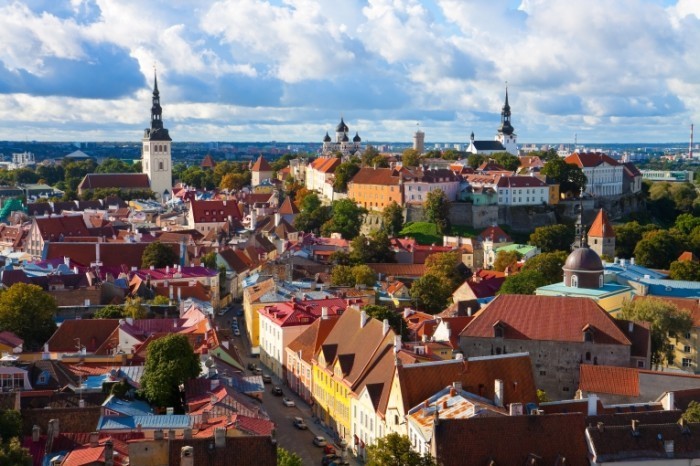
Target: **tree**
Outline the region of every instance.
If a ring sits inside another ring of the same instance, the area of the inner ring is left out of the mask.
[[[407,167],[416,167],[420,164],[421,156],[419,152],[411,148],[407,148],[409,149],[404,150],[401,158],[402,166]]]
[[[201,261],[204,266],[210,269],[216,269],[217,267],[216,260],[217,256],[217,252],[216,251],[212,251],[208,253],[204,255],[203,254]]]
[[[392,203],[385,207],[382,213],[382,217],[384,230],[388,233],[389,236],[394,237],[398,236],[404,225],[403,208],[394,201]]]
[[[159,268],[175,265],[178,261],[178,256],[171,246],[165,244],[158,241],[155,241],[146,246],[142,255],[142,268],[148,268],[152,266]]]
[[[25,466],[32,466],[33,462],[33,458],[30,454],[28,449],[22,447],[18,437],[14,437],[8,442],[0,445],[0,465]]]
[[[424,203],[425,214],[428,221],[436,224],[439,233],[444,234],[448,232],[450,227],[449,214],[450,205],[445,196],[444,192],[440,189],[436,189],[436,190],[429,192]]]
[[[19,411],[10,409],[0,411],[0,439],[6,441],[12,438],[21,436],[22,432],[22,417]]]
[[[127,299],[123,308],[123,312],[124,316],[134,319],[142,319],[146,318],[147,314],[145,307],[142,305],[141,298],[136,297],[134,298],[129,298]]]
[[[333,187],[335,192],[347,192],[348,183],[357,173],[360,169],[360,164],[352,160],[339,164],[334,173],[334,180]]]
[[[578,196],[583,188],[585,189],[587,179],[581,168],[576,165],[567,163],[564,159],[558,157],[546,161],[540,173],[555,181],[560,184],[560,192],[564,194]]]
[[[56,329],[54,318],[57,306],[53,297],[43,291],[41,287],[20,282],[15,284],[0,293],[0,330],[11,331],[24,340],[24,349],[31,351],[39,348],[46,342]]]
[[[485,160],[486,162],[486,158],[484,155],[478,154],[470,154],[467,159],[467,163],[471,168],[475,169],[479,167]]]
[[[674,280],[700,281],[700,263],[693,261],[675,261],[670,264],[670,270],[669,277]]]
[[[499,251],[496,256],[493,267],[497,271],[502,272],[509,268],[513,267],[522,257],[522,254],[516,251],[512,250],[513,251]]]
[[[534,232],[530,235],[529,243],[538,248],[543,252],[564,251],[569,250],[574,240],[574,232],[571,226],[563,224],[555,224],[536,228]]]
[[[352,267],[351,272],[353,276],[355,285],[364,285],[368,287],[374,286],[377,280],[377,274],[368,266],[364,264],[360,264]]]
[[[677,236],[666,230],[655,230],[645,234],[641,241],[638,242],[634,250],[634,255],[638,263],[649,268],[666,269],[669,267],[671,261],[678,257],[681,252],[682,245]]]
[[[404,321],[401,313],[380,305],[369,305],[362,308],[367,314],[369,316],[381,322],[386,319],[395,333],[403,337],[407,336],[408,330]]]
[[[437,466],[437,464],[429,454],[422,455],[412,449],[410,439],[406,436],[395,433],[391,433],[377,440],[376,444],[367,446],[367,466]]]
[[[106,158],[97,168],[97,173],[134,173],[134,164],[126,162],[120,159],[114,158]]]
[[[334,286],[355,286],[355,277],[352,270],[352,267],[347,265],[338,265],[333,267],[331,271],[331,284]]]
[[[689,312],[679,310],[674,304],[658,299],[649,298],[628,302],[623,307],[620,314],[622,319],[649,322],[651,327],[651,364],[658,366],[663,363],[672,364],[674,355],[674,347],[671,343],[671,338],[676,338],[688,332],[692,326],[693,321]]]
[[[394,253],[391,248],[391,243],[387,233],[383,230],[375,230],[369,236],[359,235],[352,240],[350,244],[351,251],[349,255],[349,260],[354,264],[378,263],[395,262]]]
[[[542,286],[549,284],[543,274],[536,270],[530,270],[526,271],[522,271],[517,274],[508,276],[502,285],[497,294],[519,294],[530,295],[534,294],[536,289]]]
[[[462,284],[469,276],[468,271],[461,261],[461,256],[460,252],[448,252],[442,253],[432,254],[425,259],[425,268],[426,274],[430,274],[438,276],[441,280],[445,281],[449,287],[453,290]]]
[[[251,183],[250,176],[244,173],[226,173],[222,178],[218,186],[222,189],[230,191],[236,191],[240,190]]]
[[[165,306],[170,304],[170,301],[168,297],[161,295],[157,295],[152,299],[150,304],[152,305],[159,306]]]
[[[547,284],[551,284],[561,282],[563,278],[563,272],[562,268],[565,262],[568,257],[568,253],[564,251],[555,251],[553,252],[541,253],[527,260],[521,269],[522,272],[533,270],[538,271],[545,279]]]
[[[344,239],[352,239],[359,235],[364,217],[367,213],[366,209],[357,205],[352,199],[342,199],[333,202],[331,208],[331,217],[321,226],[321,233],[325,236],[329,236],[333,233],[340,233]]]
[[[674,227],[683,235],[688,236],[695,228],[700,227],[700,217],[695,216],[691,214],[686,213],[679,215],[676,219]]]
[[[700,423],[700,403],[694,400],[691,400],[688,405],[686,409],[682,415],[682,417],[686,422],[693,423]]]
[[[142,393],[149,402],[161,407],[173,407],[177,409],[181,408],[182,401],[179,386],[184,384],[189,379],[195,378],[199,375],[201,370],[199,360],[186,336],[179,334],[170,334],[149,343],[143,375],[141,379]]]
[[[615,228],[615,234],[616,238],[615,247],[615,255],[622,258],[629,258],[633,257],[635,247],[647,232],[652,231],[658,228],[657,226],[652,224],[648,225],[642,225],[636,221],[631,221]]]
[[[432,314],[440,312],[448,306],[450,298],[454,288],[451,286],[450,282],[445,280],[444,277],[431,273],[427,273],[412,283],[410,291],[411,298],[416,302],[418,308]]]
[[[496,163],[504,168],[509,171],[516,171],[520,166],[520,160],[518,157],[507,152],[498,152],[491,155],[491,157]]]
[[[297,454],[278,446],[277,449],[277,466],[303,466],[302,460]]]
[[[94,318],[99,319],[118,319],[124,317],[123,307],[116,305],[106,305],[95,312]]]
[[[300,202],[300,212],[295,219],[295,226],[297,230],[307,232],[319,232],[321,226],[331,217],[331,211],[329,207],[322,205],[320,199],[316,193],[311,192],[303,196]]]

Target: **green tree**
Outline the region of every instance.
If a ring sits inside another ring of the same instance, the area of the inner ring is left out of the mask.
[[[384,168],[388,167],[388,160],[380,154],[376,148],[372,146],[368,146],[362,154],[361,159],[362,165],[366,167],[371,167]]]
[[[0,330],[11,331],[24,340],[24,349],[29,351],[38,349],[46,342],[56,329],[56,325],[54,321],[54,315],[57,309],[56,303],[53,297],[48,294],[39,286],[19,282],[14,284],[9,288],[0,292]]]
[[[123,308],[123,312],[124,316],[134,319],[144,319],[147,315],[146,308],[142,305],[141,298],[136,297],[134,298],[128,298],[125,303]]]
[[[20,168],[13,171],[13,175],[17,184],[35,183],[39,180],[39,176],[32,170],[28,168]]]
[[[530,295],[534,294],[536,289],[542,286],[549,284],[547,280],[543,274],[536,270],[529,270],[527,271],[522,271],[514,275],[509,275],[505,280],[497,294],[519,294]]]
[[[428,221],[434,223],[438,228],[438,232],[442,234],[446,234],[450,228],[449,214],[450,206],[445,196],[444,192],[440,189],[436,189],[436,190],[429,192],[424,203],[425,214]]]
[[[118,319],[124,317],[124,312],[122,307],[117,305],[107,305],[101,308],[94,313],[94,318],[99,319]]]
[[[700,217],[698,217],[688,213],[680,214],[676,219],[674,227],[683,235],[687,236],[691,234],[694,229],[700,227]]]
[[[336,250],[330,255],[329,260],[331,264],[338,265],[343,265],[347,266],[353,264],[350,258],[350,254],[344,250]],[[355,239],[354,241],[358,238]]]
[[[478,154],[470,154],[467,159],[467,163],[471,168],[475,169],[479,167],[480,165],[486,161],[486,157],[484,155]]]
[[[148,268],[152,266],[159,268],[170,266],[178,263],[178,256],[170,245],[165,244],[158,241],[155,241],[146,246],[142,255],[142,268]]]
[[[364,285],[368,287],[374,286],[377,280],[377,274],[368,266],[364,264],[360,264],[352,267],[351,271],[353,276],[355,285]]]
[[[392,203],[385,207],[382,213],[383,227],[390,237],[397,237],[404,225],[403,208],[394,201]]]
[[[277,449],[277,466],[303,466],[302,460],[297,454],[278,446]]]
[[[14,437],[20,437],[22,433],[22,417],[19,411],[10,409],[0,411],[0,438],[2,441],[6,441]]]
[[[671,338],[676,338],[688,332],[692,326],[693,321],[689,312],[680,310],[670,302],[652,298],[627,302],[621,310],[620,317],[627,320],[650,322],[651,332],[651,364],[657,366],[665,363],[669,364],[673,363],[674,351],[674,346],[671,342]]]
[[[97,168],[97,173],[134,173],[134,163],[128,163],[123,160],[115,158],[106,158]]]
[[[666,230],[655,230],[645,234],[641,241],[637,244],[634,250],[634,255],[638,263],[649,268],[667,269],[672,261],[679,256],[682,251],[682,245],[678,237],[672,233]]]
[[[432,254],[425,259],[425,268],[426,274],[431,274],[436,276],[445,282],[451,288],[450,293],[464,282],[469,276],[468,271],[461,261],[461,253],[457,251],[451,252]]]
[[[189,379],[195,378],[200,374],[201,370],[198,356],[195,353],[186,336],[179,334],[170,334],[149,343],[143,375],[141,379],[142,393],[150,402],[159,407],[173,407],[181,411],[182,401],[179,386],[184,384]]]
[[[586,177],[581,168],[576,165],[570,164],[564,161],[564,159],[557,157],[558,158],[548,160],[541,169],[541,173],[556,182],[560,183],[560,192],[563,194],[578,196],[583,188],[584,190],[587,182]]]
[[[431,273],[427,273],[412,283],[410,291],[411,298],[416,304],[418,308],[426,312],[433,314],[440,312],[448,306],[451,295],[454,289],[449,282],[444,279],[444,277]]]
[[[422,455],[412,449],[410,439],[406,436],[395,433],[391,433],[377,440],[376,444],[367,446],[367,466],[437,466],[437,464],[429,454]]]
[[[654,230],[658,228],[657,226],[652,224],[648,225],[642,225],[636,221],[631,221],[615,228],[616,242],[615,255],[619,257],[628,259],[634,256],[634,250],[636,246],[646,233]]]
[[[210,269],[216,269],[217,267],[216,260],[217,256],[217,252],[215,251],[210,251],[210,252],[202,256],[201,261],[204,266]]]
[[[693,423],[700,423],[700,403],[694,400],[691,400],[688,405],[686,409],[682,415],[682,417],[686,422]]]
[[[307,232],[314,232],[318,233],[322,225],[330,219],[331,215],[331,211],[329,207],[322,205],[320,199],[316,193],[311,192],[303,196],[300,202],[300,212],[295,219],[295,226],[297,230]]]
[[[321,233],[325,236],[329,236],[333,233],[340,233],[344,239],[352,239],[359,235],[364,217],[367,213],[366,209],[357,205],[352,199],[342,199],[333,202],[331,208],[331,217],[321,226]]]
[[[562,268],[565,262],[568,257],[568,253],[564,251],[555,251],[553,252],[541,253],[527,260],[520,271],[528,271],[532,270],[537,271],[543,275],[547,282],[547,284],[551,284],[561,282],[563,279],[563,272]]]
[[[394,262],[394,253],[391,248],[391,242],[387,233],[383,230],[375,230],[369,236],[359,235],[352,240],[350,244],[351,251],[349,255],[350,262],[354,264],[379,263]]]
[[[518,157],[507,152],[497,152],[490,156],[496,163],[504,168],[509,171],[515,171],[519,168],[520,164],[520,160]]]
[[[352,270],[352,267],[348,265],[337,265],[332,268],[331,273],[331,284],[334,286],[355,286],[355,277]]]
[[[170,304],[170,301],[168,297],[161,295],[157,295],[152,299],[150,303],[151,305],[160,306],[165,306]]]
[[[25,466],[32,466],[33,462],[33,459],[28,450],[22,447],[18,437],[14,437],[8,442],[0,445],[0,465]]]
[[[337,166],[334,173],[334,182],[333,187],[336,192],[347,192],[348,184],[361,168],[357,161],[346,161]]]
[[[238,191],[250,184],[251,180],[251,176],[249,174],[243,173],[228,173],[223,176],[218,186],[222,189],[230,191]]]
[[[574,240],[574,232],[571,226],[563,224],[555,224],[536,228],[534,232],[530,236],[529,241],[530,245],[536,246],[542,252],[565,251],[569,250]]]
[[[410,148],[404,150],[401,158],[402,166],[407,167],[416,167],[420,164],[421,158],[421,154],[414,149]]]
[[[670,270],[669,277],[674,280],[700,281],[700,263],[693,261],[675,261],[670,264]]]
[[[514,251],[500,251],[498,252],[494,261],[494,270],[501,272],[505,271],[507,268],[511,268],[522,258],[522,254],[518,252],[513,250]]]
[[[401,313],[381,305],[369,305],[362,308],[367,314],[369,316],[381,322],[386,319],[395,333],[404,337],[408,334],[406,325],[404,321]]]

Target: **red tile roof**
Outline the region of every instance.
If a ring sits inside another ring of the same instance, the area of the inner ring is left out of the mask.
[[[141,258],[145,249],[149,243],[144,242],[132,243],[106,242],[108,243],[99,243],[100,259],[104,267],[120,267],[123,265],[129,268],[141,266]],[[79,242],[49,242],[45,260],[62,259],[65,257],[70,257],[71,261],[82,266],[87,267],[96,260],[97,243]],[[176,243],[165,243],[172,247],[178,258],[180,254],[180,245]]]
[[[384,276],[413,277],[419,277],[425,274],[425,264],[409,264],[387,263],[369,263],[368,266],[376,273],[380,273]]]
[[[273,171],[272,167],[270,165],[261,154],[259,157],[253,165],[251,169],[251,171],[260,172],[269,172]]]
[[[333,173],[337,167],[341,164],[341,159],[337,157],[321,157],[314,160],[310,165],[311,168],[322,173]]]
[[[206,154],[201,163],[200,166],[204,168],[214,168],[216,164],[215,160],[213,158],[210,154]]]
[[[94,352],[112,333],[119,325],[119,319],[84,319],[80,320],[65,320],[47,342],[49,351],[54,352],[78,353],[77,343],[79,338],[80,345],[85,347],[88,352]]]
[[[291,199],[288,195],[284,200],[279,208],[278,212],[283,215],[292,215],[300,213],[299,209],[291,200]]]
[[[588,234],[589,237],[614,238],[615,236],[614,229],[608,217],[606,212],[601,208],[599,211],[590,228]]]
[[[67,215],[65,216],[37,217],[34,220],[41,235],[44,240],[55,241],[62,237],[73,236],[90,236],[89,232],[82,215]]]
[[[233,219],[242,220],[242,214],[237,202],[234,200],[193,200],[189,203],[196,223],[226,222],[230,216]]]
[[[620,165],[618,162],[607,155],[603,153],[581,153],[575,152],[564,159],[567,163],[576,165],[580,168],[589,167],[596,167],[604,163],[614,166]]]
[[[511,237],[506,233],[497,225],[494,225],[487,228],[481,232],[477,238],[479,241],[483,241],[489,237],[494,243],[508,242],[512,242]]]
[[[689,251],[685,251],[678,257],[677,261],[683,261],[698,262],[698,258],[693,252]]]
[[[579,389],[585,392],[596,393],[602,393],[635,397],[639,396],[640,391],[639,382],[639,374],[637,369],[624,367],[605,366],[585,364],[580,364],[580,374]]]
[[[461,334],[462,337],[493,338],[495,325],[502,324],[504,332],[504,338],[511,339],[554,341],[583,342],[583,329],[589,326],[594,330],[594,343],[605,344],[632,345],[630,341],[617,326],[614,319],[594,301],[588,298],[573,297],[519,295],[499,295],[484,308],[477,313]]]
[[[312,357],[318,350],[325,339],[333,328],[338,319],[336,315],[327,319],[317,319],[310,327],[305,330],[294,340],[287,347],[295,353],[301,352],[301,359],[311,364]]]
[[[504,176],[499,179],[497,186],[500,188],[509,188],[546,187],[547,185],[541,180],[533,176]]]
[[[357,173],[350,182],[355,184],[378,185],[398,185],[401,171],[390,168],[380,168],[362,167]]]

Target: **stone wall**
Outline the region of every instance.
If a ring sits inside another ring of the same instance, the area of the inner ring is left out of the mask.
[[[43,434],[47,431],[49,419],[57,419],[59,422],[59,428],[60,432],[93,432],[96,428],[100,417],[101,409],[100,405],[95,407],[73,408],[52,408],[22,409],[23,432],[30,434],[34,425],[39,425]]]

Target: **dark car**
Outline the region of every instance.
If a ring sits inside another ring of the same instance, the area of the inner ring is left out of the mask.
[[[249,362],[247,365],[247,369],[253,371],[254,371],[257,367],[255,363]]]
[[[283,391],[281,387],[277,386],[273,386],[273,387],[271,390],[272,395],[277,396],[283,396]]]
[[[262,379],[264,383],[268,384],[272,382],[272,379],[270,375],[265,374],[265,375],[262,376]]]

